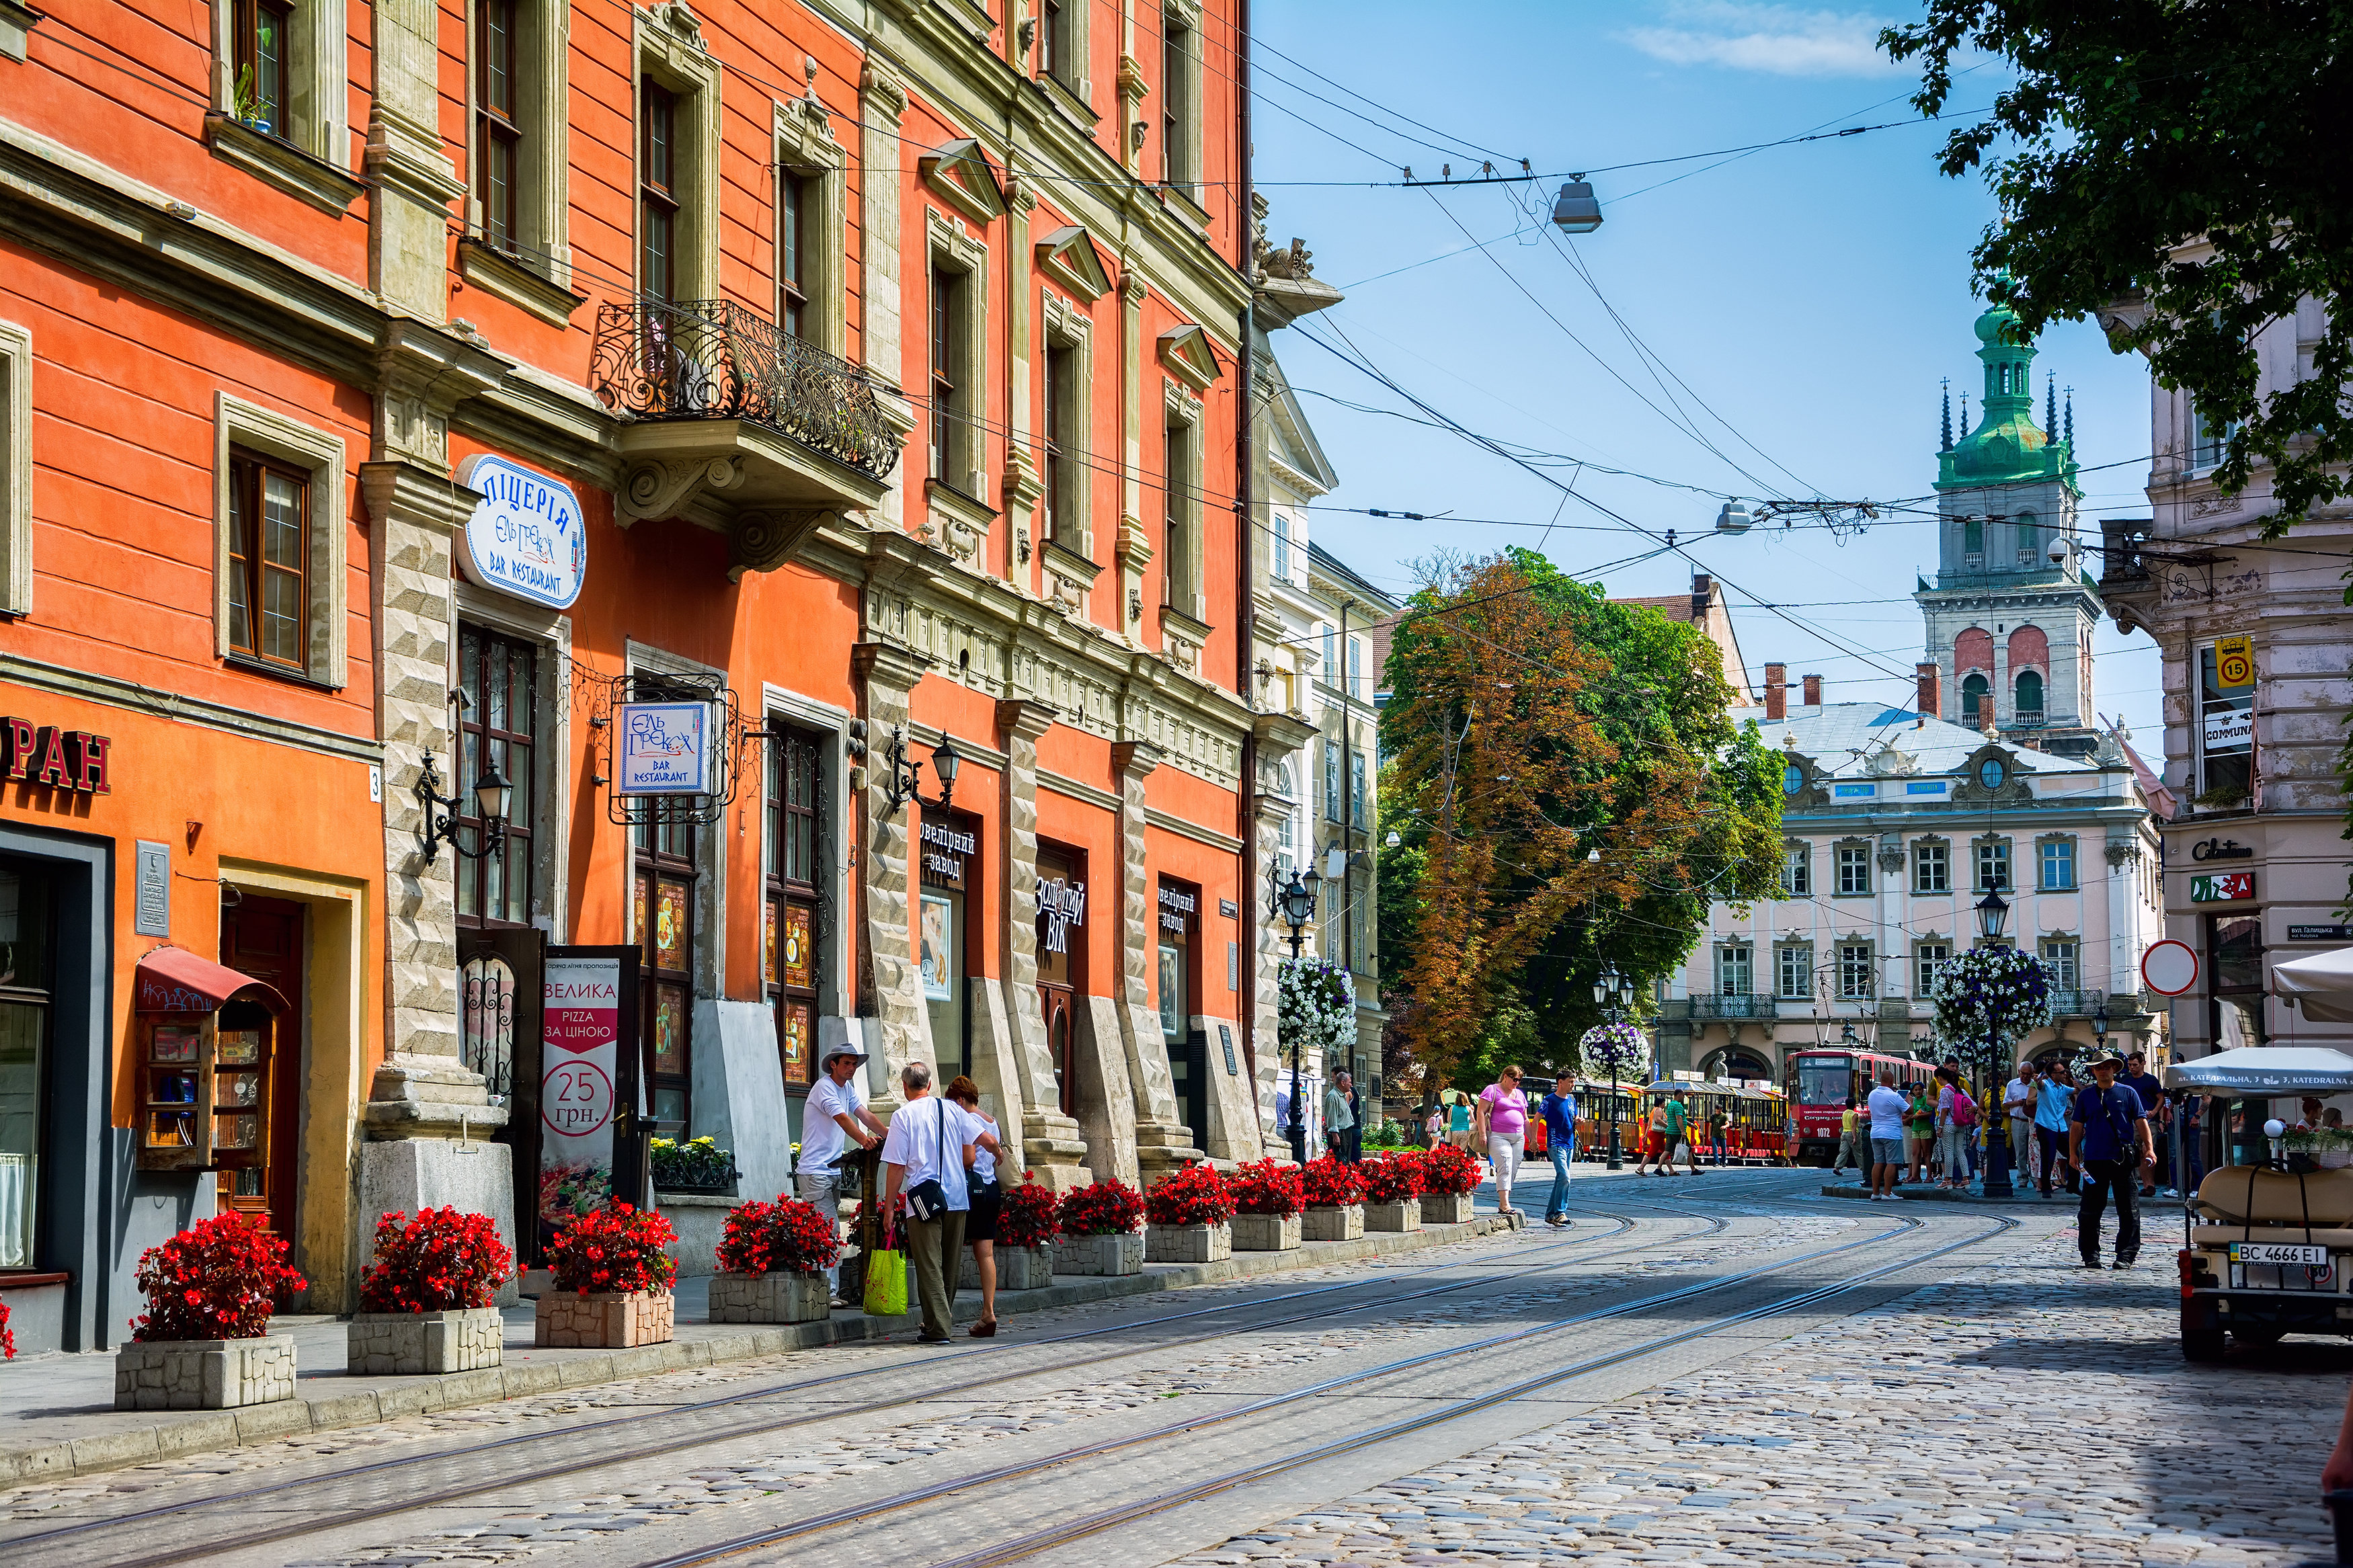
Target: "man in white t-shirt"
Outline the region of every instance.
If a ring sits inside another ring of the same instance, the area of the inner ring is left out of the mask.
[[[2022,1184],[2029,1180],[2033,1142],[2034,1114],[2037,1094],[2031,1064],[2021,1061],[2012,1079],[2005,1085],[2004,1096],[2014,1178]]]
[[[1894,1189],[1905,1164],[1905,1115],[1909,1106],[1906,1098],[1894,1088],[1894,1072],[1883,1069],[1867,1100],[1873,1160],[1871,1197],[1877,1201],[1900,1201]]]
[[[853,1144],[860,1150],[871,1148],[887,1133],[885,1126],[867,1110],[858,1080],[860,1068],[867,1058],[849,1043],[839,1041],[826,1051],[820,1062],[820,1076],[805,1100],[801,1140],[796,1167],[796,1194],[838,1224],[840,1184],[839,1158]],[[854,1305],[840,1297],[838,1263],[831,1275],[832,1304],[837,1309]]]
[[[967,1172],[973,1161],[976,1123],[947,1100],[932,1094],[932,1070],[925,1063],[910,1062],[901,1071],[903,1103],[892,1118],[883,1146],[884,1185],[881,1215],[902,1217],[906,1250],[914,1268],[923,1320],[918,1343],[943,1344],[951,1338],[955,1292],[963,1250],[963,1235],[969,1203]],[[908,1199],[936,1182],[939,1210],[919,1218]]]

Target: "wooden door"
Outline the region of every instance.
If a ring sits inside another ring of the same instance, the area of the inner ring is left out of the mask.
[[[288,1009],[266,1032],[267,1068],[261,1098],[268,1109],[261,1130],[262,1159],[253,1170],[221,1172],[220,1205],[224,1211],[264,1214],[272,1231],[291,1242],[295,1239],[302,1082],[305,1075],[307,1000],[304,983],[304,910],[299,903],[247,895],[237,904],[223,906],[221,963],[269,985],[287,1000]]]

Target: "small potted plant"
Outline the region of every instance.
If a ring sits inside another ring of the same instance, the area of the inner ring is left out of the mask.
[[[727,1196],[733,1195],[739,1173],[733,1164],[732,1151],[718,1148],[713,1138],[706,1136],[681,1142],[659,1137],[649,1140],[649,1161],[654,1186],[659,1193]]]
[[[347,1369],[355,1375],[445,1374],[501,1365],[504,1323],[494,1301],[501,1287],[515,1274],[514,1258],[490,1216],[447,1208],[420,1210],[412,1221],[401,1211],[382,1215],[375,1227],[374,1261],[363,1275],[359,1308],[347,1328]]]
[[[1304,1200],[1300,1166],[1264,1159],[1241,1165],[1229,1184],[1237,1209],[1232,1218],[1232,1246],[1238,1251],[1282,1251],[1296,1248],[1302,1238],[1302,1217]]]
[[[1465,1148],[1447,1142],[1420,1152],[1420,1212],[1424,1224],[1461,1224],[1472,1218],[1472,1194],[1482,1178],[1482,1163]]]
[[[1366,1191],[1365,1226],[1368,1232],[1409,1232],[1419,1230],[1421,1223],[1419,1197],[1421,1188],[1421,1166],[1423,1152],[1406,1149],[1366,1160],[1358,1167]]]
[[[838,1225],[807,1202],[781,1195],[776,1202],[747,1201],[731,1209],[715,1255],[720,1272],[712,1279],[709,1300],[711,1322],[796,1323],[826,1320],[830,1316],[831,1283],[828,1273],[839,1258],[841,1246]]]
[[[1301,1178],[1304,1208],[1302,1238],[1312,1241],[1344,1241],[1360,1238],[1365,1231],[1365,1184],[1361,1167],[1339,1161],[1327,1152],[1305,1165]]]
[[[295,1384],[295,1346],[291,1335],[268,1333],[273,1302],[280,1293],[306,1289],[309,1283],[283,1262],[290,1248],[257,1215],[229,1214],[201,1222],[142,1255],[135,1278],[149,1308],[134,1323],[133,1340],[117,1353],[115,1407],[119,1409],[228,1409],[292,1398]]]
[[[1145,1238],[1140,1232],[1145,1219],[1145,1201],[1134,1187],[1116,1180],[1102,1180],[1073,1189],[1062,1195],[1058,1211],[1059,1233],[1053,1244],[1053,1270],[1060,1274],[1116,1276],[1141,1273],[1145,1260]]]
[[[670,1291],[677,1264],[666,1250],[676,1236],[666,1218],[617,1200],[577,1218],[556,1233],[546,1247],[554,1288],[538,1297],[534,1344],[540,1347],[624,1348],[669,1342],[674,1334],[674,1300]]]
[[[1056,1263],[1055,1237],[1060,1226],[1059,1205],[1054,1193],[1035,1182],[1034,1173],[1025,1170],[1022,1183],[1006,1191],[999,1212],[995,1253],[998,1289],[1008,1290],[1043,1289],[1051,1284]]]
[[[1231,1220],[1236,1207],[1233,1189],[1213,1166],[1198,1162],[1187,1164],[1161,1179],[1146,1194],[1146,1258],[1152,1262],[1202,1263],[1229,1258],[1233,1248]]]

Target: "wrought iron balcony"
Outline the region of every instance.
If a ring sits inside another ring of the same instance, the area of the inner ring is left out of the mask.
[[[1777,1016],[1775,997],[1758,994],[1695,994],[1691,999],[1693,1017],[1722,1019],[1770,1018]]]
[[[782,331],[774,322],[731,300],[667,302],[643,299],[599,307],[590,384],[607,408],[638,421],[745,420],[765,426],[877,480],[887,478],[900,460],[902,436],[881,408],[881,388],[866,370]]]
[[[2087,1018],[2108,1001],[2107,993],[2095,989],[2062,989],[2053,987],[2049,994],[2054,1016],[2061,1018]],[[2127,995],[2119,999],[2121,1005],[2109,1008],[2112,1016],[2119,1016],[2131,1011],[2134,998]]]

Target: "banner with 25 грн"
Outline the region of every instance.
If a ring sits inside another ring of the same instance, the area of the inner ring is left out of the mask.
[[[643,1201],[636,1132],[642,1118],[636,1058],[636,988],[638,952],[635,948],[550,949],[545,962],[540,1094],[541,1152],[536,1208],[543,1242],[580,1215],[594,1211],[616,1196],[633,1203]]]

